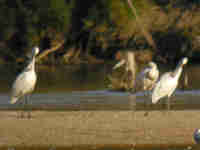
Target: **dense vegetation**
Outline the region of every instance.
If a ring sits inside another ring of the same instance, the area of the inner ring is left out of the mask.
[[[191,57],[194,61],[200,59],[200,19],[199,15],[200,7],[200,0],[132,0],[133,4],[136,9],[138,17],[142,23],[142,27],[138,25],[135,16],[129,7],[126,0],[13,0],[1,0],[0,3],[0,62],[11,62],[13,63],[21,61],[33,45],[39,45],[42,52],[46,49],[51,48],[55,46],[64,40],[64,44],[51,54],[44,57],[40,62],[43,63],[79,63],[86,59],[95,62],[103,62],[100,60],[109,60],[114,58],[117,51],[122,50],[133,50],[139,53],[140,60],[145,59],[147,50],[153,56],[153,60],[160,56],[168,60],[176,60],[183,56]],[[158,52],[149,44],[140,29],[145,28],[153,37],[158,48]]]

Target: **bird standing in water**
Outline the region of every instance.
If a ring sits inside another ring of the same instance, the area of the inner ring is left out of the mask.
[[[133,89],[134,89],[134,92],[141,91],[143,91],[145,95],[146,96],[150,95],[148,94],[150,90],[152,90],[155,85],[155,84],[159,77],[159,71],[157,65],[153,62],[149,62],[148,65],[148,67],[145,67],[145,69],[139,73],[136,77],[135,86]],[[113,69],[115,69],[121,66],[127,62],[124,59],[122,60],[113,67]],[[145,99],[145,106],[147,110],[147,102]],[[148,111],[146,111],[144,115],[146,116],[148,115]]]
[[[141,72],[139,74],[136,78],[136,91],[140,90],[144,91],[148,90],[152,90],[155,84],[159,77],[159,71],[156,64],[153,62],[149,62],[148,67],[147,67]]]
[[[136,80],[135,91],[139,91],[143,90],[141,91],[151,90],[154,86],[159,77],[159,72],[157,66],[154,62],[149,62],[147,67],[136,76]],[[118,68],[126,63],[126,60],[123,59],[113,67],[113,69],[117,69]]]
[[[26,68],[18,75],[12,86],[11,94],[11,98],[10,103],[13,104],[14,104],[19,100],[24,97],[25,98],[23,104],[24,102],[24,109],[25,107],[25,106],[28,102],[30,94],[32,93],[34,89],[36,84],[37,76],[35,72],[35,58],[38,53],[39,53],[39,49],[38,47],[34,47],[32,50],[31,57]],[[30,110],[27,117],[29,118],[31,117]],[[20,116],[22,119],[24,116],[23,111]]]
[[[183,68],[183,66],[187,64],[188,60],[187,56],[186,58],[185,56],[178,64],[175,70],[171,72],[164,73],[161,77],[160,79],[156,84],[154,90],[153,88],[152,97],[152,103],[155,104],[161,99],[161,98],[166,97],[168,98],[167,103],[167,109],[170,110],[170,101],[169,99],[177,87],[178,85],[179,79],[181,75]]]
[[[156,64],[153,62],[149,62],[148,67],[146,67],[143,71],[142,70],[136,78],[136,84],[135,91],[143,91],[145,96],[149,97],[149,91],[151,91],[154,87],[159,77],[159,71]],[[146,112],[145,112],[144,116],[147,116],[148,114],[148,104],[149,104],[146,100],[149,100],[147,99],[146,99],[144,103],[145,105]]]

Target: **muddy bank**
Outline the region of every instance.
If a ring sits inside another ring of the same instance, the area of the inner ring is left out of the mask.
[[[113,145],[111,144],[127,145],[160,144],[158,145],[175,144],[194,144],[192,136],[195,129],[200,127],[200,121],[199,110],[191,111],[171,111],[167,114],[159,111],[151,111],[148,117],[144,117],[144,111],[138,111],[134,113],[131,111],[58,111],[33,111],[32,114],[33,115],[32,119],[17,119],[17,111],[1,111],[0,116],[1,120],[0,131],[0,147],[7,146],[32,146],[36,145],[45,146],[64,146],[87,145]]]

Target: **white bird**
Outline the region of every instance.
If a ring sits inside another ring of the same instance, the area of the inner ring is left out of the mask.
[[[144,91],[148,90],[152,90],[155,84],[159,77],[159,71],[156,64],[153,62],[149,62],[148,67],[147,67],[137,75],[136,80],[136,91],[140,90]]]
[[[136,83],[135,87],[136,91],[144,91],[153,89],[154,86],[159,77],[159,71],[156,64],[153,62],[149,62],[147,67],[137,75],[136,79]],[[118,68],[126,63],[126,60],[123,59],[113,67],[113,69],[117,69]]]
[[[153,62],[149,62],[147,67],[136,76],[135,86],[134,88],[135,92],[139,91],[143,91],[146,97],[147,96],[149,95],[149,91],[153,89],[159,77],[159,71],[156,64]],[[121,66],[126,63],[126,62],[123,58],[119,63],[114,66],[113,69],[115,69]],[[148,104],[146,100],[144,101],[146,110],[148,108]],[[146,111],[144,115],[145,116],[149,115],[148,114],[148,111]]]
[[[158,102],[161,98],[166,97],[168,98],[168,102],[167,105],[169,111],[170,107],[170,103],[169,99],[177,87],[178,85],[179,79],[181,75],[183,68],[183,66],[187,64],[188,60],[187,56],[186,58],[185,56],[178,64],[176,68],[173,72],[169,72],[165,73],[161,76],[159,81],[156,84],[154,90],[153,88],[152,97],[152,103],[154,104]]]
[[[143,91],[145,96],[149,96],[149,91],[151,91],[154,87],[159,77],[159,71],[156,64],[153,62],[149,62],[148,67],[147,67],[137,75],[136,80],[135,92],[136,91]],[[146,111],[144,115],[145,116],[149,115],[148,114],[148,105],[149,103],[145,100],[144,102]]]
[[[18,75],[12,86],[11,93],[11,98],[10,102],[11,104],[15,104],[18,100],[24,97],[25,98],[24,103],[24,107],[28,102],[28,96],[32,93],[34,89],[36,84],[37,76],[35,72],[35,56],[39,53],[39,49],[38,47],[34,47],[32,50],[31,57],[27,66],[23,71],[23,72]],[[21,117],[23,117],[23,114],[21,114]],[[29,117],[31,117],[29,112]]]

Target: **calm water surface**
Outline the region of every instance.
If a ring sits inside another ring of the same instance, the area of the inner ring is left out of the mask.
[[[37,84],[36,89],[32,96],[31,100],[33,105],[45,104],[52,105],[70,105],[76,106],[80,105],[85,106],[81,108],[89,107],[95,109],[109,108],[109,107],[117,109],[124,109],[129,108],[130,99],[135,99],[139,107],[142,106],[143,101],[149,101],[150,99],[141,92],[135,93],[124,92],[120,92],[112,91],[107,88],[108,86],[106,81],[107,75],[112,73],[112,65],[93,65],[89,66],[85,65],[79,65],[69,66],[65,66],[48,68],[42,67],[37,66],[38,81]],[[181,106],[181,108],[189,109],[193,109],[200,108],[200,99],[200,65],[194,65],[192,66],[187,66],[184,71],[188,76],[188,87],[183,89],[181,85],[183,80],[180,78],[180,85],[172,98],[172,103]],[[11,67],[7,66],[1,66],[0,69],[1,74],[0,79],[0,94],[1,102],[0,100],[1,107],[9,104],[9,94],[10,88],[17,74],[17,71]],[[173,68],[168,66],[159,66],[160,71],[161,69],[161,74]]]

